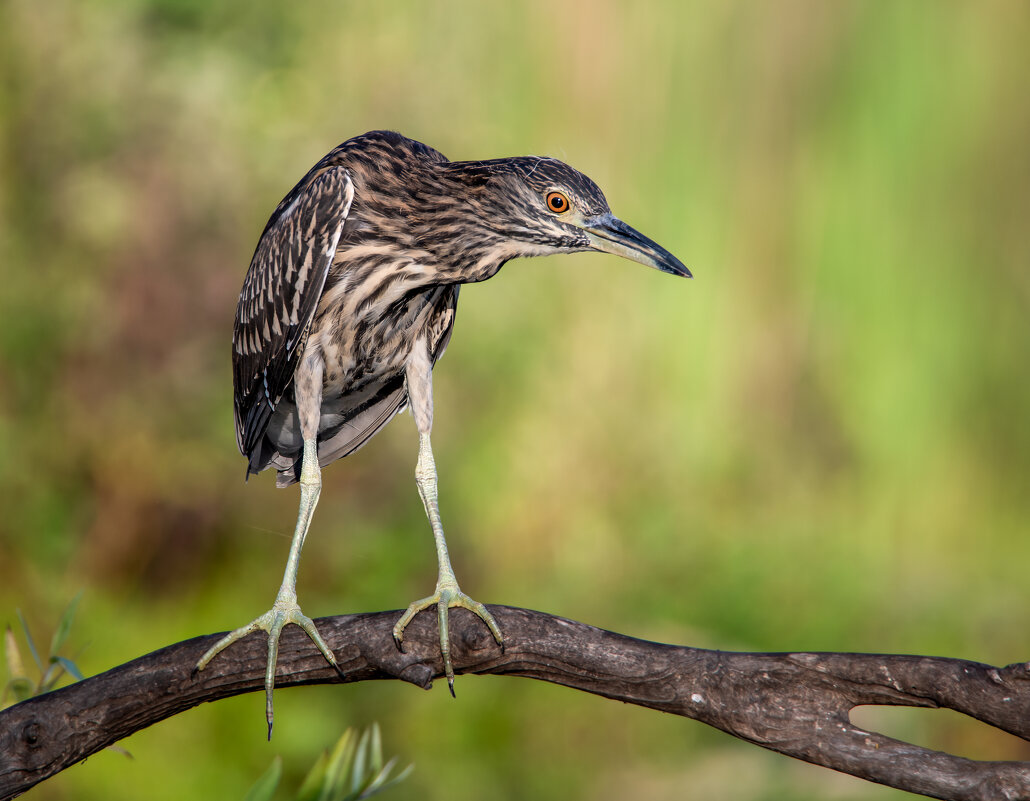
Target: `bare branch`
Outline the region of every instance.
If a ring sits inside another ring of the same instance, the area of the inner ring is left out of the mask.
[[[1030,762],[977,762],[901,742],[852,726],[848,712],[857,705],[948,707],[1030,741],[1030,662],[1001,668],[949,658],[835,653],[762,654],[721,652],[645,642],[535,611],[491,606],[507,638],[502,654],[483,624],[463,610],[452,611],[453,660],[458,673],[485,673],[531,677],[704,722],[742,739],[782,753],[886,785],[943,799],[1030,799]],[[7,799],[130,734],[201,703],[262,689],[266,655],[264,635],[257,632],[226,651],[202,672],[193,670],[198,658],[219,634],[177,643],[106,672],[0,712],[0,799]],[[289,627],[281,639],[277,687],[399,678],[427,689],[442,670],[433,614],[419,615],[408,630],[405,653],[398,652],[390,635],[397,611],[323,618],[318,626],[337,656],[346,678],[338,677],[297,627]]]

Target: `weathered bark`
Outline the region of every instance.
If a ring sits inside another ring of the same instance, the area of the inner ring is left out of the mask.
[[[835,653],[766,654],[721,652],[645,642],[534,611],[491,606],[507,640],[503,654],[482,623],[463,610],[452,611],[453,661],[458,673],[487,673],[530,677],[698,720],[765,748],[890,786],[943,799],[1030,799],[1030,762],[980,762],[926,749],[862,730],[851,724],[848,711],[858,705],[895,705],[951,708],[1030,741],[1030,662],[1001,668],[949,658]],[[256,633],[225,651],[200,674],[194,663],[219,634],[180,642],[60,690],[26,701],[0,713],[0,799],[7,799],[130,734],[201,703],[262,689],[266,655],[264,634]],[[277,686],[399,678],[426,688],[442,671],[433,614],[420,614],[406,632],[406,653],[396,650],[391,634],[397,611],[322,618],[318,627],[336,653],[346,678],[336,675],[300,630],[289,626],[281,640]]]

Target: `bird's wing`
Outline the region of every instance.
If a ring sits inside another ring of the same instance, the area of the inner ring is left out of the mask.
[[[397,382],[401,385],[394,388],[345,423],[337,433],[330,438],[319,443],[319,463],[323,467],[336,460],[349,455],[361,448],[401,410],[407,399],[402,382]]]
[[[290,385],[303,350],[310,325],[349,212],[353,196],[353,186],[345,168],[333,165],[299,186],[285,200],[264,231],[254,255],[241,292],[235,321],[233,343],[234,406],[237,440],[241,452],[248,457],[260,441],[275,408]]]
[[[318,446],[319,465],[323,467],[358,450],[393,418],[402,408],[407,399],[402,380],[397,380],[388,385],[384,385],[371,401],[347,420],[335,423],[329,415],[330,428],[319,435]],[[277,469],[277,487],[286,487],[298,481],[302,462],[301,458],[279,457],[279,461],[273,458],[272,463]],[[327,418],[323,413],[322,424],[327,423]]]

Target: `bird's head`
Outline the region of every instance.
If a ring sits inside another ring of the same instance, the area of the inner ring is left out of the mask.
[[[586,251],[611,253],[674,275],[692,277],[687,267],[668,251],[613,215],[602,192],[591,179],[556,158],[518,157],[474,162],[452,162],[440,165],[457,192],[461,193],[462,217],[466,223],[474,222],[476,233],[469,243],[483,255],[477,260],[485,272],[472,280],[490,277],[509,258]]]

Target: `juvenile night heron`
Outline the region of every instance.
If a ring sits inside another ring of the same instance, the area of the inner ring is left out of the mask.
[[[584,251],[604,251],[683,277],[691,272],[669,252],[613,216],[601,191],[590,179],[560,161],[536,156],[452,163],[435,149],[392,132],[376,131],[346,141],[318,162],[273,211],[259,241],[240,294],[233,337],[234,407],[238,446],[249,460],[248,474],[275,467],[280,488],[299,481],[301,494],[298,518],[281,587],[271,610],[219,640],[197,664],[201,670],[225,647],[255,630],[267,631],[266,714],[271,735],[273,686],[280,632],[288,622],[302,626],[329,663],[338,668],[334,655],[298,604],[295,589],[300,555],[321,488],[320,468],[357,450],[409,405],[420,436],[415,478],[435,539],[439,568],[435,593],[411,604],[393,629],[400,648],[405,628],[419,611],[436,605],[441,650],[452,695],[454,675],[449,652],[448,608],[464,607],[482,619],[500,645],[503,634],[486,608],[460,591],[448,554],[437,501],[437,476],[430,441],[433,411],[431,370],[451,338],[460,284],[487,280],[512,258]]]

